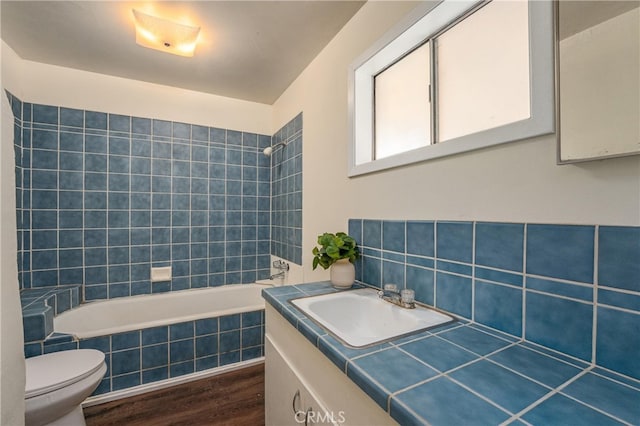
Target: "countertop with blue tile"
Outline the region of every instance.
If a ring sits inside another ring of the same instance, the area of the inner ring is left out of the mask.
[[[289,301],[300,297],[336,292],[328,282],[293,285],[262,290],[265,300],[393,418],[401,424],[464,425],[520,424],[541,425],[574,424],[587,425],[640,424],[640,382],[593,365],[469,321],[463,320],[368,348],[356,349],[345,346],[324,329],[314,323]]]

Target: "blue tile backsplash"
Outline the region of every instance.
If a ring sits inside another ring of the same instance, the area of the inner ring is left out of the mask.
[[[506,270],[522,272],[523,262],[523,244],[524,234],[523,230],[524,224],[476,223],[476,253],[475,264]]]
[[[83,301],[248,282],[268,277],[271,253],[301,264],[301,215],[302,113],[273,136],[145,118],[26,103],[9,94],[15,117],[16,187],[18,227],[18,255],[20,288],[25,289],[81,284]],[[172,266],[171,282],[150,282],[151,266]],[[280,140],[289,142],[285,149],[277,150],[271,159],[262,154],[262,149]]]
[[[525,340],[640,380],[640,286],[640,228],[632,227],[437,221],[402,221],[351,219],[348,225],[349,233],[356,237],[363,253],[356,265],[357,281],[376,287],[391,282],[415,290],[417,300]]]
[[[593,283],[594,263],[594,236],[595,226],[565,226],[529,224],[527,228],[526,270],[528,274],[545,276],[587,283]]]
[[[598,261],[599,283],[606,286],[629,291],[640,292],[640,228],[601,226],[598,231],[599,235],[598,256]]]

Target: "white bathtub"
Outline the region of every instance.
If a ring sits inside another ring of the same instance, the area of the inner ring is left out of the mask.
[[[82,339],[99,336],[104,336],[129,331],[196,320],[264,309],[264,301],[261,296],[261,290],[271,286],[263,284],[241,284],[154,294],[120,298],[83,304],[54,318],[54,332],[70,334]]]

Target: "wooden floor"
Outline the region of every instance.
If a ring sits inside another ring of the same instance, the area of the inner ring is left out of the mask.
[[[211,425],[255,426],[264,424],[264,363],[222,374],[217,376],[188,383],[90,407],[84,409],[87,426],[116,425],[120,426]]]

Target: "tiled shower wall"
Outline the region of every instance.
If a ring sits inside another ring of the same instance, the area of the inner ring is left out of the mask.
[[[23,178],[22,155],[23,147],[22,103],[7,91],[8,100],[11,105],[14,117],[14,144],[15,162],[16,206],[16,224],[18,232],[17,246],[18,257],[19,281],[20,289],[23,288],[21,267],[22,269],[24,255],[23,240],[23,189],[24,185]]]
[[[271,162],[261,152],[271,141],[271,136],[167,121],[25,103],[10,95],[16,122],[15,128],[20,287],[29,288],[84,283],[84,297],[89,300],[220,285],[252,282],[269,275],[270,247]],[[164,282],[150,282],[150,266],[172,266],[173,280]]]
[[[363,256],[357,263],[357,280],[377,288],[388,282],[415,290],[417,300],[463,317],[640,380],[640,242],[640,227],[632,227],[471,222],[366,220],[353,219],[349,221],[349,232],[360,244]]]
[[[274,151],[272,162],[272,194],[273,198],[272,209],[272,232],[271,253],[301,266],[302,262],[302,130],[303,126],[302,113],[301,113],[275,133],[273,137],[273,144],[283,142],[287,145]]]

